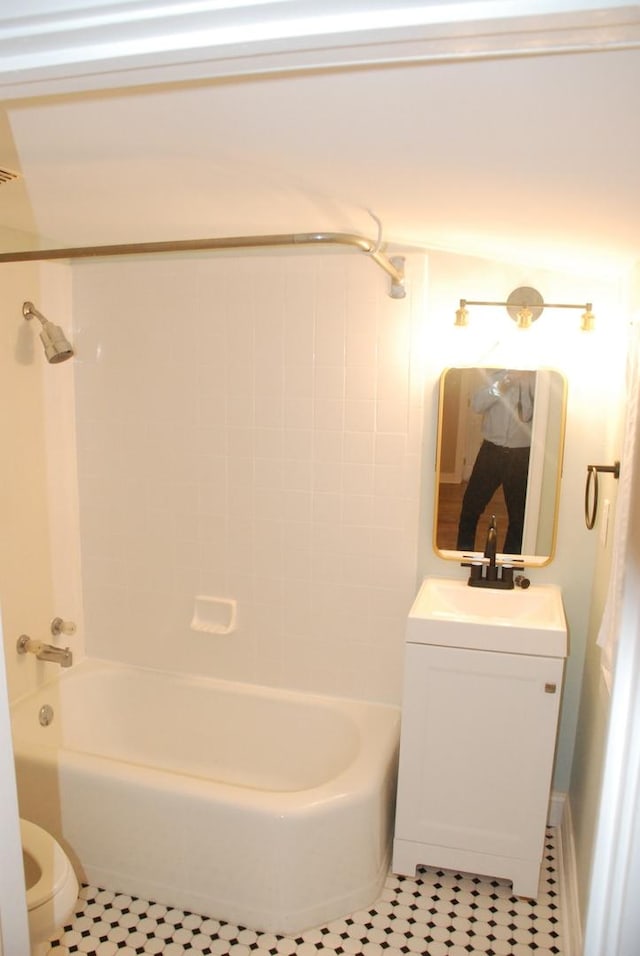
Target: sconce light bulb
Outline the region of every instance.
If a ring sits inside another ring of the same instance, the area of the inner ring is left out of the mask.
[[[460,327],[464,327],[468,325],[468,311],[461,302],[460,308],[456,311],[455,326]]]
[[[517,327],[521,329],[527,329],[531,327],[533,315],[532,311],[525,305],[519,309],[517,316]]]
[[[590,305],[588,305],[585,312],[581,315],[581,331],[592,331],[595,327],[595,317],[591,309]]]

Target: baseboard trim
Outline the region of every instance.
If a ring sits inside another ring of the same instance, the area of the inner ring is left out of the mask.
[[[562,824],[565,805],[567,801],[567,793],[558,791],[552,791],[549,803],[547,820],[548,826],[560,828]]]
[[[578,890],[575,847],[570,800],[566,794],[562,794],[563,806],[557,847],[561,914],[562,956],[583,956],[583,939]]]

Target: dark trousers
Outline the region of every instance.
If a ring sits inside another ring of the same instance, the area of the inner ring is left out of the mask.
[[[502,551],[509,554],[521,554],[530,448],[506,448],[484,440],[480,448],[463,499],[458,531],[457,550],[466,552],[475,550],[475,539],[478,520],[497,489],[502,485],[509,519],[506,537]]]

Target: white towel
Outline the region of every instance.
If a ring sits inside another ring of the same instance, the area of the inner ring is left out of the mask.
[[[624,429],[619,485],[617,497],[612,554],[612,562],[605,605],[596,643],[602,648],[601,668],[610,692],[614,667],[618,633],[619,613],[622,596],[627,545],[632,484],[634,473],[634,463],[638,449],[637,431],[640,418],[640,321],[631,326],[626,370],[627,408]]]

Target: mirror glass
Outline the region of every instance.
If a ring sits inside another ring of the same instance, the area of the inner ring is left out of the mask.
[[[434,523],[434,549],[439,556],[458,561],[475,552],[483,553],[491,516],[496,515],[499,554],[521,556],[529,567],[548,564],[554,554],[566,415],[566,381],[561,373],[551,370],[484,368],[449,368],[441,375],[436,464]]]

